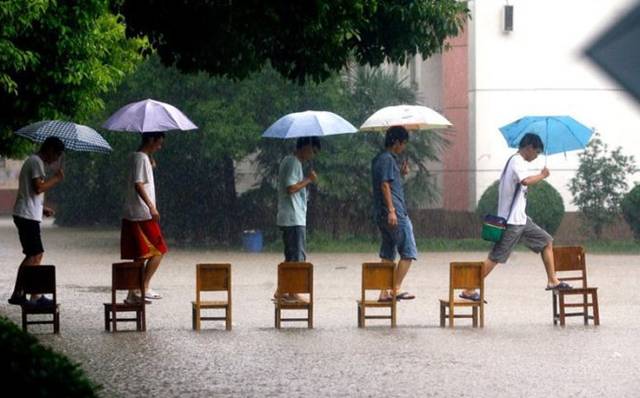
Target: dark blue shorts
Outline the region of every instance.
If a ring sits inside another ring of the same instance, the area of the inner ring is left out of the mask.
[[[381,233],[382,241],[379,254],[380,258],[395,261],[396,253],[399,253],[401,259],[408,259],[417,260],[417,250],[411,220],[406,216],[402,216],[398,218],[398,225],[394,228],[388,225],[387,220],[379,220],[378,227]]]
[[[281,227],[284,246],[284,254],[286,262],[304,262],[306,259],[305,247],[306,241],[306,226],[284,226],[286,227]]]
[[[34,256],[44,252],[43,245],[41,239],[40,222],[16,216],[13,216],[14,222],[18,230],[19,239],[23,249],[23,253],[27,256]]]

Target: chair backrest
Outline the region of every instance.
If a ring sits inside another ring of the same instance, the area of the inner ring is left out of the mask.
[[[456,289],[481,289],[480,295],[484,287],[482,273],[483,262],[451,262],[450,265],[450,294]]]
[[[206,264],[197,264],[196,269],[196,292],[207,291],[225,291],[230,290],[231,280],[231,264],[225,263],[210,263]]]
[[[395,264],[391,262],[369,262],[362,264],[362,296],[364,301],[365,291],[368,290],[387,290],[395,288]]]
[[[562,280],[567,280],[582,281],[583,287],[587,287],[586,258],[584,248],[580,246],[567,246],[565,247],[553,247],[553,251],[555,270],[557,272],[567,272],[574,271],[580,274],[570,278],[559,278]]]
[[[311,263],[301,262],[283,262],[278,265],[278,292],[281,294],[291,293],[292,294],[300,293],[304,294],[306,293],[313,294],[313,266]]]
[[[137,289],[144,290],[144,262],[121,262],[121,263],[112,263],[112,292],[119,290],[130,290]]]
[[[29,294],[53,294],[55,299],[56,291],[55,265],[38,265],[36,266],[22,266],[21,273],[24,293]]]

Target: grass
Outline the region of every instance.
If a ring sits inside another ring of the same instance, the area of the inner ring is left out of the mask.
[[[340,239],[334,239],[324,234],[311,234],[307,240],[307,252],[329,253],[333,252],[344,253],[377,252],[379,248],[379,238],[374,238],[363,236],[351,236]],[[416,242],[419,252],[489,252],[492,244],[480,239],[457,239],[417,238]],[[557,245],[582,245],[589,253],[614,254],[640,254],[640,242],[629,240],[619,241],[592,240],[583,242],[556,242]],[[281,252],[283,248],[281,240],[277,240],[265,243],[264,251],[271,252]],[[518,245],[516,251],[529,251],[524,245]]]

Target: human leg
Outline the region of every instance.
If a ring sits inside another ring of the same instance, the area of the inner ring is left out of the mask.
[[[159,267],[163,257],[162,253],[161,255],[156,255],[150,258],[146,261],[144,279],[145,297],[148,298],[158,299],[162,297],[156,293],[151,291],[149,287],[151,279]]]
[[[522,242],[531,250],[539,254],[540,252],[547,276],[547,288],[550,289],[559,287],[564,288],[571,288],[567,283],[562,283],[558,279],[555,272],[555,266],[553,254],[553,238],[543,229],[536,224],[530,219],[528,219],[525,230],[522,236]]]

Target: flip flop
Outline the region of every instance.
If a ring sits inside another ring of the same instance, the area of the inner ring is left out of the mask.
[[[565,282],[561,281],[560,283],[555,286],[547,286],[545,290],[549,291],[565,289],[572,289],[572,286],[568,284]]]
[[[403,292],[396,295],[396,297],[397,300],[411,300],[415,299],[415,295],[412,294],[408,292]]]
[[[459,298],[468,300],[476,302],[479,302],[480,300],[480,294],[477,292],[475,292],[471,295],[465,295],[463,291],[462,293],[459,294]],[[485,299],[483,304],[487,304],[488,303]]]

